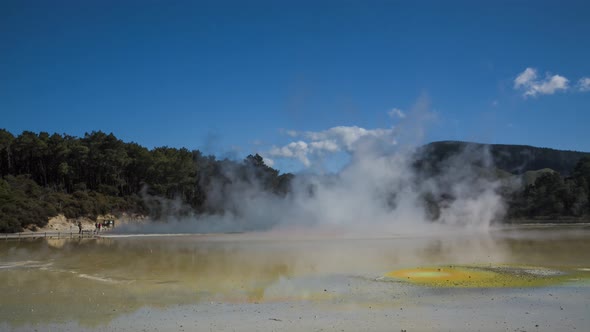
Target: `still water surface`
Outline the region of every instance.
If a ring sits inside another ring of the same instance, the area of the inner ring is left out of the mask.
[[[552,227],[526,227],[497,229],[484,233],[457,233],[415,236],[389,235],[366,237],[281,234],[246,234],[147,236],[114,236],[95,239],[64,239],[10,240],[0,242],[0,326],[5,329],[75,322],[81,326],[98,327],[147,307],[165,309],[173,306],[215,302],[220,303],[298,303],[310,301],[388,302],[387,298],[371,299],[366,288],[352,291],[342,286],[342,277],[349,287],[351,278],[375,283],[400,282],[386,278],[389,271],[427,266],[466,266],[491,267],[522,266],[548,269],[562,276],[553,287],[567,287],[572,284],[582,289],[582,298],[588,298],[588,279],[590,272],[590,226],[558,226]]]

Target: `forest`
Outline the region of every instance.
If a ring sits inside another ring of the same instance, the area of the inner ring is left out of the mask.
[[[483,177],[491,175],[504,184],[499,189],[507,206],[506,216],[503,222],[511,223],[526,222],[590,222],[590,153],[543,148],[521,145],[492,144],[486,145],[477,143],[450,141],[443,141],[427,144],[421,148],[416,163],[418,168],[434,169],[435,174],[438,167],[453,156],[468,151],[486,151],[490,159],[488,166],[481,164],[481,158],[475,158],[473,163],[482,168],[488,167],[493,169],[481,173]],[[514,186],[515,180],[518,185]]]
[[[0,128],[0,232],[16,232],[29,225],[41,227],[47,223],[48,218],[61,213],[68,218],[85,217],[93,218],[108,213],[116,215],[123,213],[145,215],[157,219],[172,213],[178,216],[219,212],[223,207],[218,200],[208,199],[207,195],[213,193],[222,197],[236,177],[241,181],[263,187],[259,188],[275,195],[285,195],[293,175],[283,174],[265,165],[260,155],[249,155],[242,163],[226,159],[218,160],[213,156],[203,155],[200,151],[165,147],[159,147],[150,150],[135,143],[126,143],[111,134],[92,132],[80,138],[67,135],[26,132],[16,136]]]
[[[250,155],[240,162],[204,155],[198,150],[164,147],[149,149],[135,143],[124,142],[113,135],[100,132],[87,133],[82,137],[26,131],[16,136],[4,129],[0,129],[0,232],[16,232],[28,227],[33,229],[46,225],[50,217],[63,214],[68,218],[87,217],[92,218],[109,213],[119,215],[123,213],[143,215],[157,220],[173,214],[178,217],[222,213],[229,208],[222,203],[236,181],[280,197],[286,196],[295,176],[269,167],[258,154]],[[495,166],[504,171],[495,173],[500,177],[513,176],[524,180],[516,190],[504,190],[502,194],[508,204],[506,221],[529,220],[541,222],[555,219],[586,220],[590,214],[590,155],[584,153],[526,147],[527,163],[523,163],[523,146],[490,146]],[[416,167],[435,164],[464,148],[465,143],[441,142],[425,146],[417,158]]]

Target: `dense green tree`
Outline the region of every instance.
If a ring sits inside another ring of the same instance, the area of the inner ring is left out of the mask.
[[[575,189],[574,195],[576,199],[573,205],[573,208],[576,214],[590,214],[590,157],[584,157],[577,163],[574,169],[572,179],[574,183]]]
[[[55,208],[48,199],[50,193],[45,189],[41,187],[33,180],[23,175],[16,177],[9,175],[0,180],[0,232],[12,232],[21,230],[25,225],[32,225],[35,227],[41,227],[47,224],[48,218],[57,214],[57,212]]]
[[[0,129],[0,176],[4,176],[11,173],[13,171],[12,166],[12,145],[14,141],[14,137],[11,133],[4,129]]]
[[[590,204],[589,200],[590,192],[588,185],[590,177],[590,158],[586,157],[579,160],[571,173],[572,177],[562,177],[558,172],[545,172],[536,179],[534,183],[529,185],[524,188],[513,193],[509,198],[509,217],[520,218],[542,218],[573,217],[578,218],[590,216]]]

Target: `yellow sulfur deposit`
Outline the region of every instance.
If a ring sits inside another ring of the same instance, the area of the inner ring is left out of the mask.
[[[548,285],[566,281],[573,276],[560,271],[538,268],[505,266],[493,267],[461,266],[443,266],[439,267],[422,267],[392,271],[386,274],[386,277],[406,281],[416,284],[434,287],[455,287],[478,288],[509,287],[535,287]]]

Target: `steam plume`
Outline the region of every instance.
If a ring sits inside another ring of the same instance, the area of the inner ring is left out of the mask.
[[[493,167],[488,151],[469,148],[449,159],[439,163],[435,166],[419,162],[427,159],[428,150],[419,147],[424,131],[424,123],[434,118],[434,114],[428,111],[428,102],[422,99],[395,127],[366,129],[355,126],[340,126],[317,132],[288,132],[296,140],[282,147],[273,147],[264,155],[273,159],[290,158],[298,160],[306,167],[321,162],[326,155],[343,152],[350,155],[350,162],[338,172],[323,174],[303,173],[296,176],[288,193],[284,197],[263,190],[263,185],[254,181],[246,181],[231,168],[222,170],[231,184],[216,184],[208,194],[209,202],[221,212],[215,215],[193,216],[163,224],[152,224],[150,231],[202,232],[241,231],[302,228],[327,229],[338,232],[378,232],[410,233],[445,229],[445,225],[484,229],[503,215],[504,206],[498,191],[500,183],[488,174]]]

